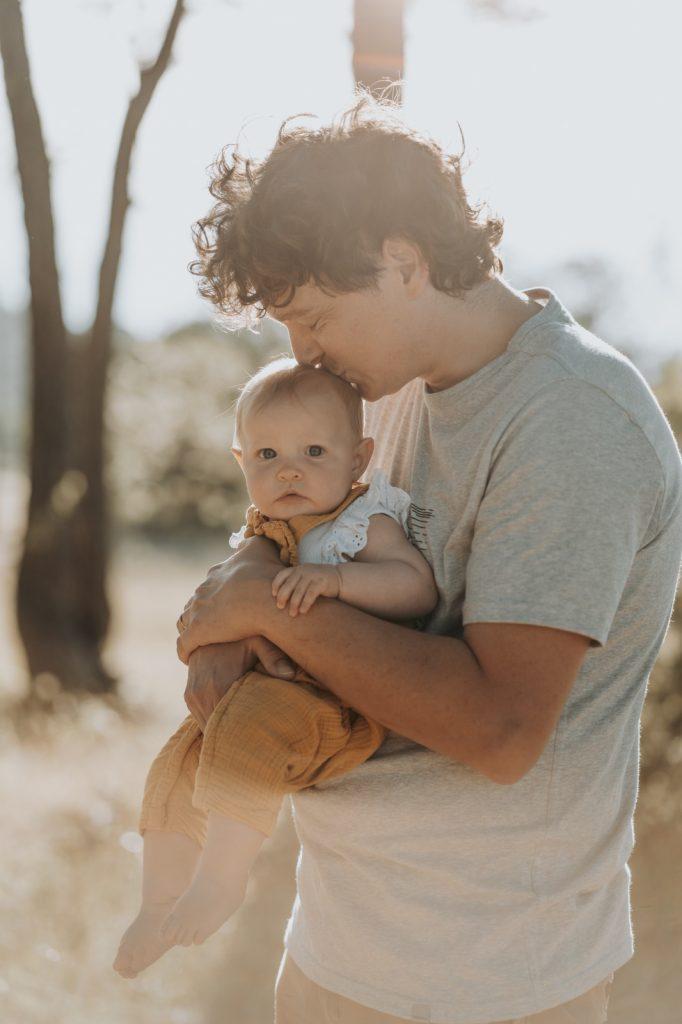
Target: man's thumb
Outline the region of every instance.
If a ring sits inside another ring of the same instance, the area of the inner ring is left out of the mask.
[[[268,641],[262,641],[259,646],[258,653],[259,658],[266,671],[272,675],[283,678],[292,678],[295,673],[295,668],[291,661],[284,656],[281,650]]]

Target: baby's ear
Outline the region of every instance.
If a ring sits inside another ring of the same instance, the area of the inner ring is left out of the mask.
[[[370,462],[374,449],[374,439],[371,437],[364,437],[357,445],[354,469],[356,480],[362,475]]]
[[[231,447],[231,451],[233,455],[237,461],[243,472],[243,455],[241,450],[235,447]]]

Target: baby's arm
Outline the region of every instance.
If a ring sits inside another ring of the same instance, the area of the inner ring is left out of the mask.
[[[439,598],[430,565],[409,541],[399,523],[388,515],[376,514],[370,517],[365,546],[352,561],[336,565],[319,565],[307,564],[284,570],[273,579],[273,595],[281,609],[289,601],[289,614],[306,613],[318,596],[336,597],[362,610],[386,618],[401,620],[420,616],[432,611]]]

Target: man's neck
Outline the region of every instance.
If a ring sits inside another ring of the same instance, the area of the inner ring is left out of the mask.
[[[522,292],[517,291],[500,278],[494,278],[466,292],[459,300],[435,291],[432,314],[429,318],[428,340],[425,353],[426,365],[419,375],[424,381],[429,391],[441,391],[462,381],[502,354],[521,325],[541,310],[542,306]]]

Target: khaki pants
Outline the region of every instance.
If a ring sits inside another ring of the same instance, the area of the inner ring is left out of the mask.
[[[409,1024],[410,1018],[398,1017],[369,1008],[319,986],[308,978],[297,966],[290,956],[285,952],[279,970],[275,988],[275,1024]],[[604,1024],[607,1019],[607,1008],[613,973],[597,985],[576,998],[568,1002],[529,1016],[501,1021],[494,1024]],[[423,1021],[429,1019],[421,1016],[410,1019]]]

